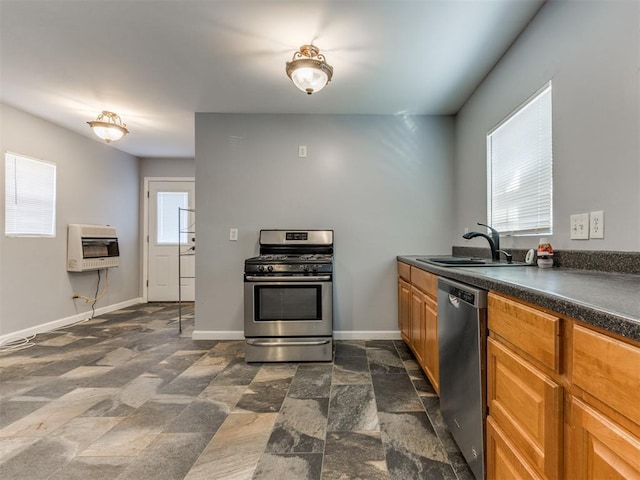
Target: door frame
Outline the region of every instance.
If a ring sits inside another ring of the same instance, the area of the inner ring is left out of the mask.
[[[149,229],[148,225],[149,217],[149,192],[150,182],[157,182],[165,181],[169,182],[174,181],[178,182],[181,181],[191,181],[195,183],[195,177],[144,177],[143,200],[143,234],[141,239],[142,245],[142,298],[145,303],[148,302],[148,262],[149,246],[148,242],[149,238]]]

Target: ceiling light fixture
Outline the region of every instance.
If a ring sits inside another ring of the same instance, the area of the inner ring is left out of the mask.
[[[119,115],[108,111],[102,111],[102,113],[98,115],[97,119],[94,121],[87,122],[91,127],[96,135],[108,143],[112,141],[117,141],[125,135],[129,133],[125,125],[122,121]]]
[[[295,52],[291,61],[286,63],[286,72],[297,88],[310,95],[321,90],[327,83],[331,81],[333,73],[333,67],[327,64],[324,55],[320,54],[318,48],[312,45],[302,45],[299,51]]]

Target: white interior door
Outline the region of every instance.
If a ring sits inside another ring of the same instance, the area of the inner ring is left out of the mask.
[[[178,301],[179,289],[182,301],[193,301],[195,297],[195,214],[194,210],[195,186],[194,181],[149,181],[149,220],[148,231],[149,235],[148,252],[148,301]],[[178,287],[178,262],[180,262],[180,271],[181,285]],[[179,217],[179,208],[192,210],[181,212],[183,216]]]

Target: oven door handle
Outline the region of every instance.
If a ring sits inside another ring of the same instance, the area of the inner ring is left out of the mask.
[[[310,282],[327,281],[331,281],[331,276],[327,275],[321,276],[294,276],[296,275],[288,276],[253,276],[247,275],[244,280],[251,282]]]
[[[315,346],[328,344],[332,341],[330,339],[326,339],[314,341],[303,341],[281,342],[271,342],[263,340],[247,339],[246,343],[253,346],[263,347],[282,346]]]

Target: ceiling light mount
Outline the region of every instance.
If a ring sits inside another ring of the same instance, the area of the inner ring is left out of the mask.
[[[286,63],[286,73],[296,86],[302,91],[310,95],[319,91],[331,81],[333,73],[333,67],[326,63],[326,60],[317,47],[309,44],[301,46],[299,51],[295,52],[291,61]]]
[[[107,143],[118,140],[129,132],[119,115],[109,111],[103,111],[98,116],[96,120],[94,121],[87,122],[91,127],[96,135]]]

